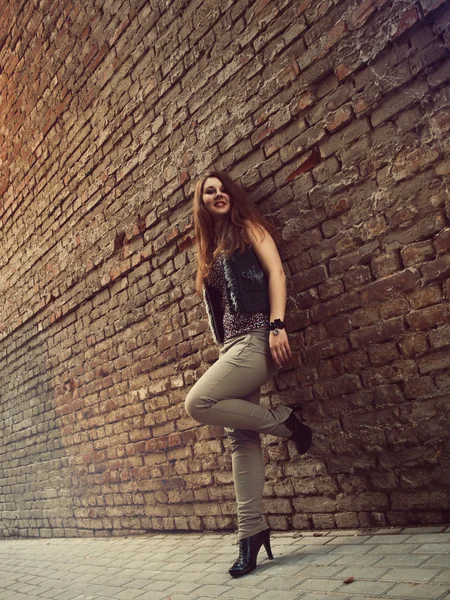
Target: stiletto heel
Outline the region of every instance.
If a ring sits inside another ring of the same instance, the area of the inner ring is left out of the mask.
[[[271,530],[267,529],[260,533],[260,534],[262,541],[268,557],[271,560],[273,560],[273,555],[271,550],[270,541],[270,531]]]
[[[243,539],[239,541],[239,556],[233,565],[229,570],[230,575],[234,578],[240,577],[253,571],[256,567],[257,556],[262,545],[265,547],[269,559],[273,559],[272,552],[270,546],[270,530],[267,529],[263,531]]]

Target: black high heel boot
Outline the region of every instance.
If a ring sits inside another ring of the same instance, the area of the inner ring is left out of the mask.
[[[239,556],[233,565],[229,570],[230,575],[234,578],[238,578],[251,572],[256,568],[257,555],[262,545],[264,545],[269,559],[272,561],[273,557],[270,545],[270,528],[263,531],[243,539],[239,541]]]
[[[297,451],[301,455],[306,453],[309,449],[311,445],[312,437],[312,432],[310,428],[299,421],[292,411],[287,420],[283,423],[289,429],[293,431],[292,435],[287,439],[294,441]]]

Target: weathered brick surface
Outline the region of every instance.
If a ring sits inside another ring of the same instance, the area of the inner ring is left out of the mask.
[[[448,466],[450,336],[449,67],[450,39],[448,3],[441,0],[314,3],[309,0],[234,0],[112,1],[101,5],[56,2],[17,4],[0,0],[0,85],[2,122],[0,126],[0,270],[1,292],[0,346],[0,536],[115,535],[162,529],[228,529],[236,526],[229,443],[220,428],[199,427],[184,413],[183,402],[190,387],[217,357],[201,301],[194,293],[195,255],[191,211],[193,182],[209,166],[228,169],[252,191],[259,206],[280,231],[280,249],[289,279],[288,324],[295,357],[291,366],[263,388],[263,404],[297,406],[316,432],[312,453],[299,460],[290,444],[270,437],[263,442],[268,464],[264,503],[272,528],[330,528],[438,522],[448,519],[448,482],[442,474]]]

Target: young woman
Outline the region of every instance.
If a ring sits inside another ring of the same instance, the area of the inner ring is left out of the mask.
[[[311,443],[311,429],[299,422],[290,408],[282,406],[267,410],[259,405],[261,386],[272,378],[278,369],[287,363],[292,356],[287,334],[283,323],[286,301],[286,278],[276,246],[270,233],[273,229],[250,201],[242,188],[234,182],[226,172],[211,172],[197,183],[194,196],[194,221],[198,254],[197,293],[203,295],[212,332],[216,342],[222,345],[218,359],[195,384],[187,395],[185,406],[188,414],[202,424],[224,426],[231,441],[233,474],[237,504],[238,521],[239,557],[229,571],[232,577],[239,577],[252,571],[256,566],[257,554],[263,544],[271,559],[269,530],[261,511],[264,476],[264,463],[259,434],[265,433],[293,440],[300,455],[306,453]]]

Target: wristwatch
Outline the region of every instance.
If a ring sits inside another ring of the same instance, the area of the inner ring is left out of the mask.
[[[270,331],[271,331],[275,334],[273,335],[278,335],[280,331],[280,329],[285,329],[285,323],[280,319],[276,319],[272,322],[270,322],[269,327]]]

